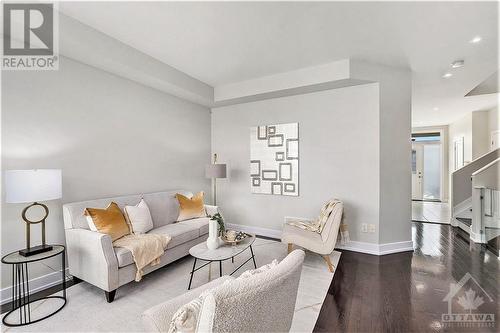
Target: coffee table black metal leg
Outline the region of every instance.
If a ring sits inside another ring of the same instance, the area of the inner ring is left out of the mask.
[[[192,270],[190,274],[191,274],[189,283],[188,288],[189,291],[192,283],[193,275],[195,270],[197,259],[195,256]]]
[[[257,268],[256,265],[255,257],[253,251],[252,245],[250,245],[250,250],[252,255],[252,259],[254,264],[255,269]]]
[[[222,261],[219,261],[219,265],[220,277],[222,277]]]

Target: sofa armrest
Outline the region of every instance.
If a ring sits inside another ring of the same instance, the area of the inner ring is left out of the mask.
[[[75,229],[65,229],[67,247],[68,263],[70,274],[88,282],[106,291],[111,291],[117,289],[119,285],[118,276],[118,263],[116,255],[113,248],[111,237],[106,234],[84,229],[75,228]]]
[[[148,332],[168,332],[173,315],[180,307],[196,298],[200,296],[202,292],[220,285],[226,281],[235,279],[230,276],[224,276],[203,285],[165,302],[152,307],[145,311],[141,316],[144,326]]]
[[[207,215],[213,216],[214,215],[219,212],[218,206],[210,205],[205,205],[205,207]]]

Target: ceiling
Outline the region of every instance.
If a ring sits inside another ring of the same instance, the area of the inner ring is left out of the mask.
[[[414,126],[447,124],[472,111],[490,108],[496,106],[498,94],[464,97],[469,91],[498,70],[498,4],[494,2],[252,2],[67,2],[58,4],[60,11],[205,83],[216,86],[326,63],[346,58],[351,58],[399,67],[409,67],[413,72],[412,121]],[[465,67],[451,70],[450,63],[458,59],[465,59]],[[468,42],[478,34],[483,40],[476,44]],[[449,70],[454,76],[445,80],[441,76]]]

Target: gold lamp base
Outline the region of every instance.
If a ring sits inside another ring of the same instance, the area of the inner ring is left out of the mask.
[[[26,224],[26,248],[19,251],[19,254],[26,257],[50,251],[54,248],[50,245],[46,245],[45,234],[45,221],[49,213],[48,207],[43,204],[35,202],[25,208],[22,212],[22,217]],[[41,227],[42,237],[42,245],[31,247],[30,242],[30,232],[31,234],[30,226],[33,224],[37,224],[41,222],[42,229]],[[29,208],[34,206],[41,206],[45,212],[45,216],[41,219],[37,221],[31,221],[27,218],[26,214]]]
[[[41,245],[37,246],[20,250],[19,249],[19,254],[25,257],[27,257],[42,253],[50,251],[54,248],[53,247],[49,245]]]

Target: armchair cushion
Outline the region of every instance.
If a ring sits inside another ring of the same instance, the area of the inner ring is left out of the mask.
[[[320,234],[316,232],[312,231],[305,230],[285,223],[283,227],[282,240],[283,243],[292,243],[317,253],[322,254],[330,254],[324,252],[323,241]]]

